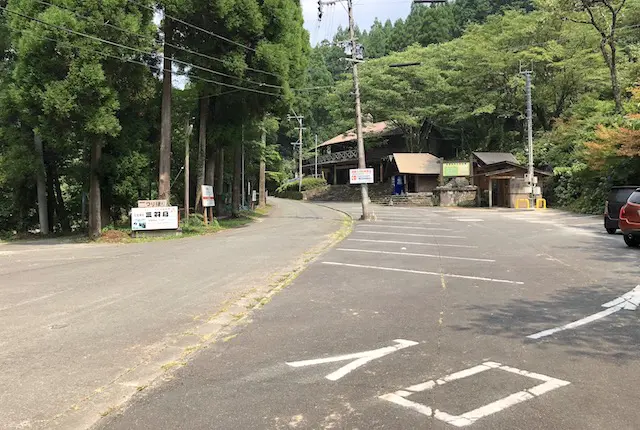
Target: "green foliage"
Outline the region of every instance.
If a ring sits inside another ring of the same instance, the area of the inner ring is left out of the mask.
[[[306,191],[326,186],[328,184],[324,178],[319,178],[307,177],[302,179],[301,191]],[[290,191],[298,191],[300,186],[299,181],[291,181],[279,187],[277,191],[279,193]]]

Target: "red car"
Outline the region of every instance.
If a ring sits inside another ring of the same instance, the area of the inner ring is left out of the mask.
[[[640,247],[640,187],[634,192],[632,193],[625,204],[620,211],[619,222],[619,226],[624,236],[625,243],[630,247]]]

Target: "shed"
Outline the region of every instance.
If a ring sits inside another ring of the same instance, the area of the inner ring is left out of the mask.
[[[515,207],[518,200],[528,199],[530,190],[524,176],[528,170],[526,166],[520,165],[512,153],[494,152],[474,152],[472,156],[474,174],[472,178],[473,182],[479,188],[478,199],[484,198],[489,207],[497,206],[506,207]],[[550,173],[536,169],[534,171],[536,179],[550,176]],[[541,197],[542,193],[541,186],[534,188],[534,195]],[[541,180],[539,185],[543,185]]]
[[[427,153],[392,153],[395,168],[390,172],[394,177],[394,194],[407,193],[420,193],[431,192],[439,185],[442,166],[442,160],[434,155]],[[398,176],[402,177],[401,183],[398,183]],[[400,184],[403,188],[399,188]]]

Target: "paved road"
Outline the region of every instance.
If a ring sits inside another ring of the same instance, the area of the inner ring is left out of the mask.
[[[526,336],[575,321],[606,309],[600,306],[633,289],[639,282],[639,251],[626,248],[620,236],[607,236],[598,218],[572,216],[552,211],[545,214],[463,209],[377,207],[378,222],[358,224],[353,234],[314,264],[258,314],[253,323],[228,342],[214,345],[177,372],[175,379],[140,395],[123,411],[112,414],[98,425],[99,430],[140,429],[451,429],[460,426],[486,430],[543,429],[637,429],[640,418],[636,402],[640,394],[640,333],[637,313],[625,309],[576,328],[570,328],[535,340]],[[357,205],[333,204],[358,214]]]
[[[275,206],[270,216],[246,227],[205,237],[127,245],[60,244],[56,242],[19,243],[0,246],[0,429],[51,428],[86,428],[108,411],[172,367],[180,365],[189,353],[212,342],[234,322],[242,319],[247,310],[282,282],[283,276],[303,263],[301,256],[328,243],[331,235],[342,226],[343,215],[330,209],[296,202],[274,200]]]

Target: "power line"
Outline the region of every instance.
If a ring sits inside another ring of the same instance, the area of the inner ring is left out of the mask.
[[[167,42],[162,42],[166,45],[174,49],[182,51],[225,64],[227,64],[225,60],[205,54],[201,53],[197,51],[180,46]],[[73,14],[77,17],[94,21],[97,21],[89,16],[83,15],[72,9],[42,0],[34,0],[39,3],[67,11]],[[155,43],[155,38],[152,36],[146,36],[138,33],[115,25],[108,22],[104,22],[103,25],[142,39],[152,39]],[[274,73],[267,71],[246,66],[246,69],[252,71],[269,75],[280,78],[280,76]]]
[[[153,52],[149,52],[91,35],[53,24],[44,21],[6,8],[7,7],[0,6],[0,8],[8,12],[39,23],[73,34],[91,39],[99,42],[109,44],[121,48],[132,50],[132,51],[147,55],[157,55],[162,59],[166,58],[162,55]],[[277,89],[282,89],[284,87],[265,83],[261,83],[245,79],[216,71],[191,63],[172,58],[172,61],[182,65],[214,74],[235,79],[256,85],[269,87]],[[226,85],[235,88],[239,88],[233,85],[219,82],[220,85]]]
[[[181,23],[187,26],[203,32],[227,42],[251,51],[256,52],[258,51],[256,49],[232,40],[223,36],[210,31],[185,21],[181,19],[168,14],[164,10],[164,16],[173,20]],[[130,2],[136,4],[154,12],[155,14],[156,10],[149,6],[143,4],[135,0],[127,0]]]
[[[80,47],[69,42],[58,39],[33,35],[36,38],[42,40],[47,40],[59,43],[65,43],[74,48],[81,49],[121,61],[140,65],[163,72],[170,72],[175,75],[187,77],[187,78],[201,81],[217,85],[233,88],[239,91],[245,91],[277,97],[282,97],[281,94],[244,87],[204,78],[186,73],[183,73],[169,70],[162,67],[154,66],[144,62],[128,58],[125,58],[110,54],[104,51],[100,51],[84,47]],[[219,94],[218,94],[219,95],[231,93],[231,91]],[[0,8],[11,12],[5,8],[0,6]],[[23,30],[19,30],[17,31],[26,32]]]

